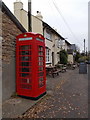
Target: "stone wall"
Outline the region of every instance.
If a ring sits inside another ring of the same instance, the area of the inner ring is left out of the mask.
[[[15,53],[16,37],[17,35],[22,33],[10,18],[4,13],[2,13],[2,39],[3,37],[2,42],[2,72],[3,70],[2,77],[2,85],[3,101],[9,98],[15,91],[16,86],[15,83],[16,74],[15,73]]]
[[[9,64],[11,59],[13,58],[11,57],[15,57],[15,45],[16,37],[17,35],[22,33],[13,22],[14,21],[10,21],[12,20],[4,13],[2,13],[2,34],[3,38],[2,42],[3,50],[3,57],[2,55],[3,59],[3,62],[7,62]]]

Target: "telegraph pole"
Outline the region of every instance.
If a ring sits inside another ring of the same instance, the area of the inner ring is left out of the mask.
[[[28,31],[31,32],[32,32],[32,28],[31,25],[32,25],[31,22],[32,24],[31,19],[31,0],[28,0]]]
[[[87,55],[87,46],[86,48],[86,57]]]
[[[85,53],[85,38],[84,40],[84,55]]]

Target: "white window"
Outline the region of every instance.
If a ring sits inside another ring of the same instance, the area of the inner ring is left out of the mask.
[[[52,37],[51,32],[46,30],[45,38],[49,40],[52,40]]]
[[[60,40],[57,40],[56,43],[58,48],[60,48]]]
[[[46,63],[50,63],[50,49],[48,48],[46,48]]]
[[[61,39],[57,41],[57,46],[58,48],[62,48],[65,49],[65,40],[61,40]]]

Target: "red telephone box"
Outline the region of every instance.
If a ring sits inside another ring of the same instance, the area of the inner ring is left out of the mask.
[[[29,32],[28,33],[24,33],[17,36],[16,39],[16,90],[18,95],[29,97],[37,99],[38,98],[44,94],[46,93],[46,79],[45,62],[45,41],[44,37],[40,34],[37,34]]]

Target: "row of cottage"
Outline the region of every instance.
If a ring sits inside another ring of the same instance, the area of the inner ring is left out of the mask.
[[[23,3],[21,2],[15,2],[14,5],[14,14],[12,13],[4,3],[5,2],[0,2],[0,13],[2,16],[2,20],[0,16],[0,26],[2,23],[2,27],[0,27],[0,39],[2,39],[2,86],[3,90],[2,88],[3,102],[4,101],[10,97],[15,91],[15,86],[16,86],[15,82],[16,78],[15,69],[16,66],[15,65],[16,60],[15,59],[15,54],[16,36],[18,35],[25,32],[28,32],[28,12],[23,9]],[[69,49],[71,49],[71,44],[62,37],[57,31],[50,27],[47,23],[43,22],[42,18],[43,18],[40,12],[37,12],[37,15],[35,16],[32,15],[32,31],[36,33],[40,33],[40,34],[44,35],[45,39],[46,51],[46,65],[52,64],[53,65],[57,64],[59,60],[59,56],[58,52],[62,49],[65,49],[66,51]],[[71,53],[68,59],[70,61],[68,62],[73,62],[73,56]],[[65,44],[61,46],[60,42],[64,40],[65,42]]]
[[[60,35],[55,29],[51,28],[48,24],[43,21],[43,15],[42,17],[41,12],[37,11],[37,15],[35,16],[32,15],[31,18],[31,24],[32,32],[39,33],[43,35],[44,35],[45,39],[46,51],[46,65],[50,64],[54,65],[58,63],[58,61],[60,61],[58,52],[62,49],[66,49],[64,50],[68,51],[66,50],[71,49],[71,44]],[[28,32],[28,12],[23,9],[23,3],[21,2],[14,2],[14,14],[19,21]],[[68,56],[68,61],[73,63],[73,56],[68,55],[70,56]]]

